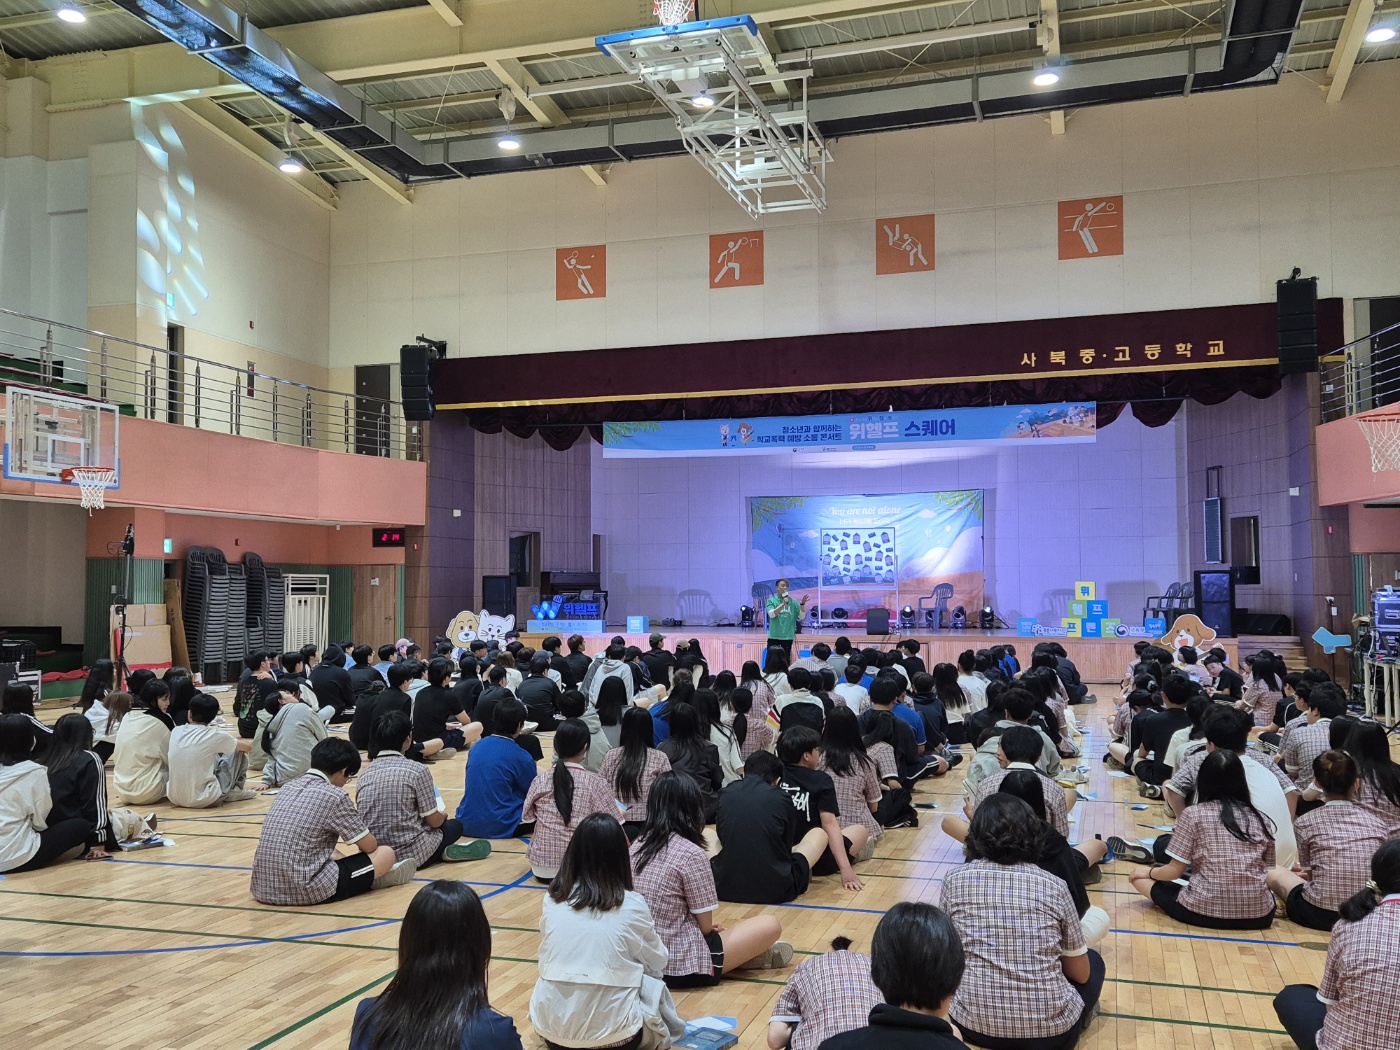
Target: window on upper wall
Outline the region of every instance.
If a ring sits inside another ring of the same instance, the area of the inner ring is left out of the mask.
[[[1260,580],[1259,520],[1258,516],[1231,517],[1229,531],[1230,543],[1229,556],[1236,584],[1258,584]]]

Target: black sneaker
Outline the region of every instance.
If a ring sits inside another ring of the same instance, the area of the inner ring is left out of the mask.
[[[885,825],[886,829],[917,827],[917,823],[912,818],[905,818],[905,819]]]
[[[958,766],[964,759],[964,756],[960,753],[954,752],[947,756],[948,768],[950,770]]]

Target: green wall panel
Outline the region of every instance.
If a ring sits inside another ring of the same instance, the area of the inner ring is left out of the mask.
[[[85,591],[85,639],[83,662],[89,666],[95,659],[111,657],[111,643],[108,633],[110,605],[125,584],[126,560],[119,558],[87,559]],[[164,561],[159,559],[132,559],[132,604],[164,604]]]
[[[325,575],[329,577],[328,614],[328,634],[326,645],[351,636],[353,619],[353,568],[349,566],[299,565],[280,564],[276,567],[289,574]]]

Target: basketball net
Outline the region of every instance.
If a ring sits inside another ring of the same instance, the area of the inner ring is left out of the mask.
[[[1400,470],[1400,412],[1388,413],[1357,417],[1357,421],[1370,446],[1372,473]]]
[[[105,505],[104,499],[107,486],[116,480],[116,468],[106,467],[77,467],[63,470],[60,475],[61,479],[66,482],[77,484],[80,489],[81,506],[90,512],[94,509],[102,509]]]
[[[693,9],[693,0],[654,0],[654,13],[662,25],[677,25],[687,21]]]

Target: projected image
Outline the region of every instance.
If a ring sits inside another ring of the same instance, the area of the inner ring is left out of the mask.
[[[896,584],[897,566],[895,536],[897,531],[893,526],[881,529],[826,531],[821,532],[821,583],[824,588],[866,584],[892,587]]]

